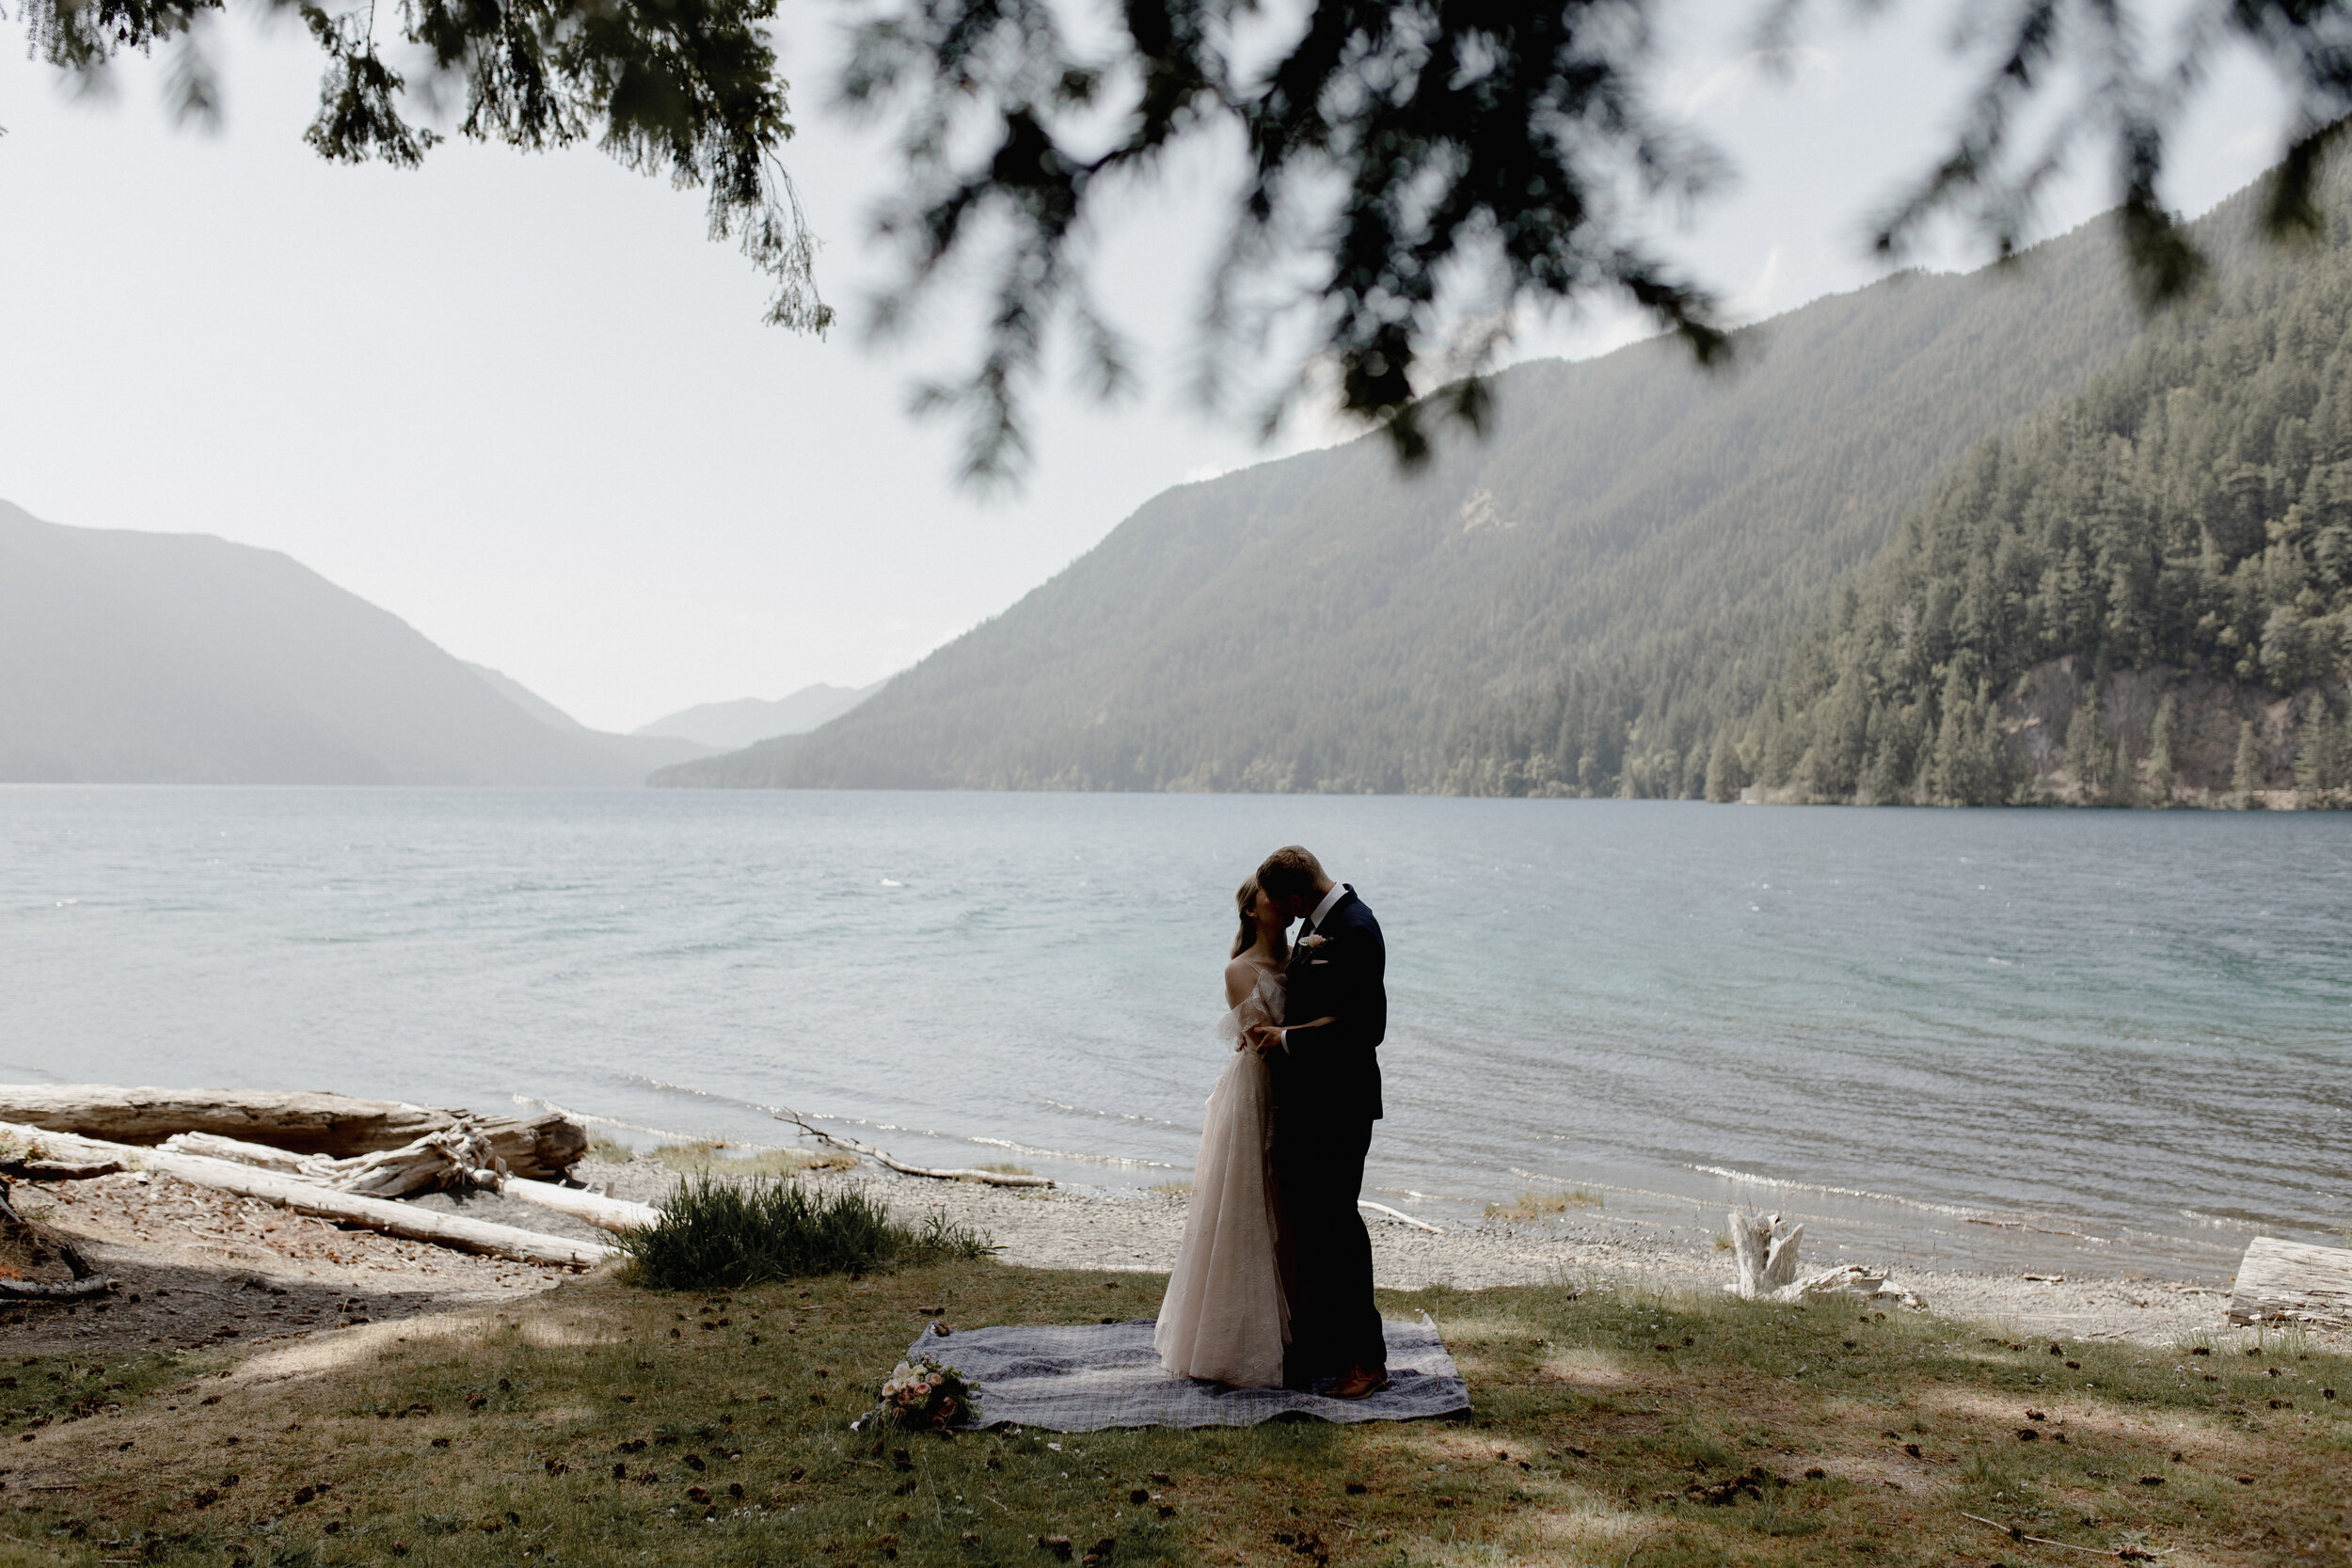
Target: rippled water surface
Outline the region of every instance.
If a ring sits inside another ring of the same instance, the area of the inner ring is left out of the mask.
[[[1184,1173],[1210,1081],[1232,885],[1275,844],[1307,842],[1375,909],[1391,943],[1389,1103],[1372,1179],[1397,1206],[1458,1216],[1521,1191],[1583,1185],[1614,1214],[1711,1227],[1726,1200],[1799,1210],[1826,1240],[1919,1259],[2011,1263],[2050,1256],[2224,1275],[2253,1229],[2323,1241],[2352,1217],[2352,823],[2345,816],[1740,809],[1686,804],[1361,798],[13,787],[0,792],[0,1073],[16,1080],[310,1087],[495,1108],[530,1096],[613,1121],[619,1132],[784,1142],[763,1105],[852,1120],[909,1158],[1015,1160],[1074,1180],[1149,1183]]]

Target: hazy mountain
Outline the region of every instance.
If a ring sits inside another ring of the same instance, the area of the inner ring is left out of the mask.
[[[460,660],[466,667],[491,688],[545,725],[562,731],[587,732],[588,728],[555,705],[500,671],[469,661]]]
[[[694,747],[581,731],[535,697],[548,721],[403,623],[283,555],[203,535],[87,530],[48,524],[0,501],[0,779],[12,782],[628,784]]]
[[[882,689],[882,681],[859,689],[822,684],[810,685],[774,702],[754,698],[694,705],[632,730],[633,736],[679,737],[724,751],[738,750],[767,738],[802,734],[814,729],[851,709]]]
[[[1617,755],[1587,781],[1572,774],[1589,748],[1573,733],[1565,740],[1575,787],[1613,788],[1628,737],[1639,727],[1679,765],[1723,718],[1749,710],[1772,674],[1779,650],[1839,575],[1877,553],[1971,445],[2082,387],[2122,356],[2140,329],[2105,222],[2044,245],[2001,274],[1907,276],[1815,303],[1740,336],[1737,371],[1705,376],[1674,345],[1647,342],[1587,363],[1529,363],[1499,378],[1500,420],[1486,440],[1454,439],[1422,473],[1401,476],[1377,437],[1163,492],[1064,572],[819,731],[666,771],[653,782],[685,784],[1379,790],[1464,788],[1465,736],[1483,728],[1506,755],[1520,714],[1560,729],[1558,691],[1577,673],[1624,683],[1632,695],[1610,711]]]

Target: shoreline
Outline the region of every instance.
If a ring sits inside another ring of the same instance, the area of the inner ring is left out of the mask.
[[[126,1351],[253,1348],[373,1325],[364,1338],[397,1333],[399,1323],[534,1296],[574,1276],[568,1270],[493,1259],[294,1215],[261,1202],[188,1186],[165,1176],[128,1172],[89,1180],[17,1189],[24,1214],[74,1239],[95,1265],[121,1281],[111,1300],[0,1312],[0,1355],[65,1348]],[[1717,1295],[1732,1275],[1731,1255],[1692,1228],[1601,1212],[1573,1212],[1537,1220],[1501,1217],[1426,1231],[1368,1212],[1377,1286],[1392,1291],[1565,1284],[1677,1294]],[[1803,1259],[1800,1271],[1841,1261],[1880,1262],[1938,1319],[1977,1322],[2014,1338],[2170,1345],[2251,1343],[2280,1331],[2233,1328],[2224,1318],[2228,1291],[2194,1281],[2132,1274],[2069,1273],[2063,1277],[1936,1267],[1856,1256],[1833,1246]],[[1009,1266],[1166,1275],[1182,1243],[1187,1205],[1183,1195],[1087,1186],[1019,1190],[908,1177],[864,1166],[802,1177],[820,1188],[862,1187],[911,1218],[936,1212],[987,1232]],[[407,1202],[580,1240],[610,1240],[586,1223],[504,1196],[431,1194]],[[575,1167],[576,1178],[618,1198],[656,1202],[684,1178],[646,1156],[620,1163],[591,1157]],[[2290,1330],[2316,1346],[2352,1350],[2352,1333],[2303,1325]]]
[[[1437,1236],[1371,1212],[1364,1216],[1373,1241],[1375,1283],[1381,1289],[1416,1290],[1433,1286],[1461,1290],[1585,1280],[1672,1292],[1720,1292],[1732,1275],[1731,1254],[1650,1221],[1581,1212],[1547,1219],[1449,1225]],[[1183,1237],[1185,1209],[1181,1197],[1145,1191],[1067,1185],[1048,1190],[1012,1190],[861,1170],[805,1178],[821,1185],[859,1184],[912,1215],[937,1210],[986,1231],[1000,1246],[999,1260],[1018,1266],[1162,1274],[1172,1266]],[[1916,1293],[1931,1315],[2008,1327],[2014,1335],[2169,1344],[2202,1338],[2220,1341],[2254,1332],[2231,1326],[2223,1316],[2230,1291],[2199,1282],[2143,1275],[2068,1272],[2062,1278],[1893,1263],[1892,1281]],[[680,1177],[647,1157],[620,1164],[590,1159],[576,1168],[577,1178],[635,1201],[655,1201]],[[2352,1346],[2352,1335],[2304,1328],[2316,1342]],[[1888,1261],[1817,1255],[1799,1270],[1834,1261]]]

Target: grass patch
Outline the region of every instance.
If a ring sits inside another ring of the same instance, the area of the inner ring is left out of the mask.
[[[1526,1192],[1511,1202],[1486,1205],[1485,1215],[1491,1219],[1534,1220],[1565,1212],[1571,1208],[1599,1209],[1604,1206],[1602,1196],[1581,1188],[1545,1193]]]
[[[660,1204],[657,1223],[618,1236],[617,1243],[628,1259],[628,1277],[634,1283],[670,1291],[733,1288],[833,1273],[862,1273],[888,1264],[977,1259],[995,1250],[984,1237],[934,1211],[919,1227],[896,1222],[886,1203],[860,1191],[814,1192],[795,1180],[762,1177],[740,1182],[718,1180],[706,1175],[683,1182]]]
[[[628,1164],[634,1157],[634,1150],[606,1134],[596,1138],[590,1143],[588,1153],[591,1158],[610,1164]]]
[[[788,1176],[813,1171],[854,1169],[858,1164],[857,1156],[839,1150],[804,1151],[786,1148],[740,1148],[719,1140],[662,1146],[653,1150],[650,1158],[670,1169],[688,1175],[711,1175],[737,1178]]]
[[[1151,1193],[1172,1199],[1189,1197],[1193,1190],[1193,1183],[1188,1180],[1169,1180],[1152,1184],[1148,1189]]]
[[[1966,1512],[2099,1552],[2161,1550],[2167,1562],[2278,1565],[2342,1560],[2347,1545],[2341,1481],[2352,1460],[2346,1389],[2352,1359],[2268,1338],[2252,1357],[2235,1338],[2197,1358],[2181,1350],[2012,1338],[1922,1315],[1650,1296],[1601,1286],[1381,1293],[1388,1316],[1436,1316],[1473,1389],[1471,1418],[1407,1425],[1276,1423],[1250,1429],[866,1436],[846,1427],[929,1323],[1085,1323],[1153,1311],[1163,1282],[1153,1276],[1022,1270],[981,1259],[680,1296],[642,1291],[600,1275],[497,1310],[318,1337],[331,1354],[297,1375],[126,1381],[119,1414],[59,1422],[11,1447],[0,1563],[390,1564],[418,1568],[561,1563],[936,1565],[1054,1563],[1039,1538],[1114,1544],[1108,1564],[1589,1565],[1669,1568],[2058,1563],[2085,1554],[2033,1546],[1960,1516]],[[954,1337],[925,1344],[952,1361]]]

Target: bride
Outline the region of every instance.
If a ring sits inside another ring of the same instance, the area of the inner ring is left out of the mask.
[[[1239,928],[1224,975],[1228,1010],[1216,1031],[1233,1052],[1208,1101],[1184,1235],[1156,1325],[1153,1342],[1168,1372],[1245,1388],[1281,1385],[1290,1318],[1278,1264],[1277,1208],[1270,1175],[1272,1118],[1266,1062],[1248,1042],[1252,1026],[1282,1023],[1288,920],[1252,879],[1238,889]]]

